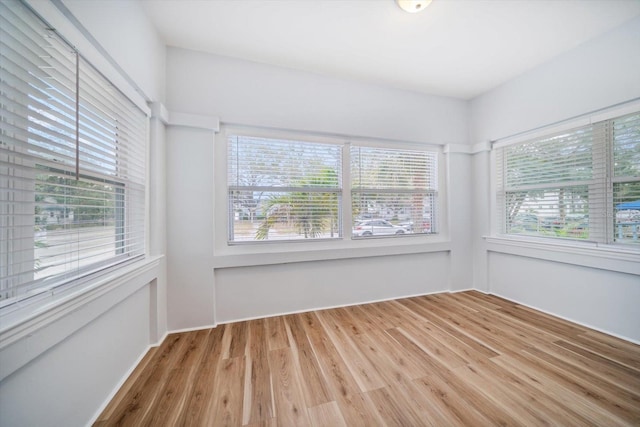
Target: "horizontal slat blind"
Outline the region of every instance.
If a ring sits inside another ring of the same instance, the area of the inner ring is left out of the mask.
[[[602,144],[594,146],[594,133],[600,132],[592,126],[585,126],[548,137],[503,148],[503,170],[497,172],[504,175],[503,199],[505,214],[504,221],[509,232],[522,232],[534,234],[555,236],[567,233],[561,237],[589,238],[589,210],[595,203],[603,209],[605,201],[604,186],[594,187],[593,183],[605,174],[604,149]]]
[[[497,186],[498,190],[499,227],[504,232],[512,234],[524,234],[562,238],[586,239],[602,243],[625,242],[638,242],[636,230],[640,231],[640,215],[634,224],[634,202],[638,202],[638,213],[640,213],[640,117],[638,113],[615,119],[598,122],[530,141],[498,148],[496,155]]]
[[[566,183],[572,185],[591,180],[593,176],[593,162],[592,158],[593,134],[590,126],[551,137],[517,145],[506,147],[506,190],[529,188],[557,187],[559,183]]]
[[[144,227],[146,116],[85,61],[50,28],[18,1],[0,2],[0,102],[2,109],[0,120],[0,199],[2,207],[0,214],[0,305],[6,305],[25,297],[72,283],[77,278],[140,255],[144,254]],[[76,84],[79,84],[79,104],[76,103]]]
[[[437,184],[437,156],[436,152],[381,148],[361,146],[352,146],[350,150],[351,165],[352,209],[354,224],[371,219],[386,219],[404,226],[406,233],[398,233],[398,235],[410,233],[433,233],[437,231],[436,222]],[[365,236],[376,236],[375,228],[372,233]],[[362,237],[361,233],[354,233],[354,236]]]
[[[432,152],[381,148],[358,146],[351,146],[352,188],[363,191],[373,189],[378,190],[391,189],[395,192],[421,190],[425,191],[436,190],[437,186],[436,159],[436,153]]]
[[[241,136],[229,136],[228,141],[228,162],[229,208],[229,240],[233,242],[267,240],[290,240],[310,238],[340,238],[341,180],[341,145]]]
[[[631,178],[640,179],[640,114],[633,114],[617,119],[613,121],[613,138],[614,144],[613,148],[614,162],[614,177],[621,178],[627,179]]]
[[[616,242],[640,243],[640,114],[636,113],[613,120],[613,157],[614,161],[613,198],[615,221],[613,237]]]

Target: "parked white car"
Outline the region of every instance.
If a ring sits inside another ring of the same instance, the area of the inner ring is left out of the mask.
[[[389,221],[382,219],[368,219],[357,221],[355,224],[352,231],[353,236],[362,237],[380,235],[392,235],[403,234],[406,232],[405,228],[391,224]]]

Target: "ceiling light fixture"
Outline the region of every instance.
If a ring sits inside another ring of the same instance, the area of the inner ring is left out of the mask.
[[[409,13],[416,13],[424,9],[430,4],[432,0],[396,0],[396,2],[400,8]]]

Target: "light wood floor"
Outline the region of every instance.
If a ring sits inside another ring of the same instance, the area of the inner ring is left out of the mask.
[[[565,426],[594,425],[599,426],[640,425],[640,347],[483,293],[473,291],[455,294],[443,294],[222,325],[214,329],[169,335],[161,346],[150,351],[99,418],[95,425],[204,426],[278,425],[289,426],[407,426],[560,425]]]

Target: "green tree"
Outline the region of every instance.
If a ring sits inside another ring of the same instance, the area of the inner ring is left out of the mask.
[[[116,218],[117,192],[113,185],[85,180],[76,180],[75,177],[65,176],[60,173],[43,173],[38,176],[35,189],[35,215],[41,215],[51,207],[58,207],[62,212],[62,217],[66,219],[73,215],[73,222],[69,225],[76,227],[113,224]]]

